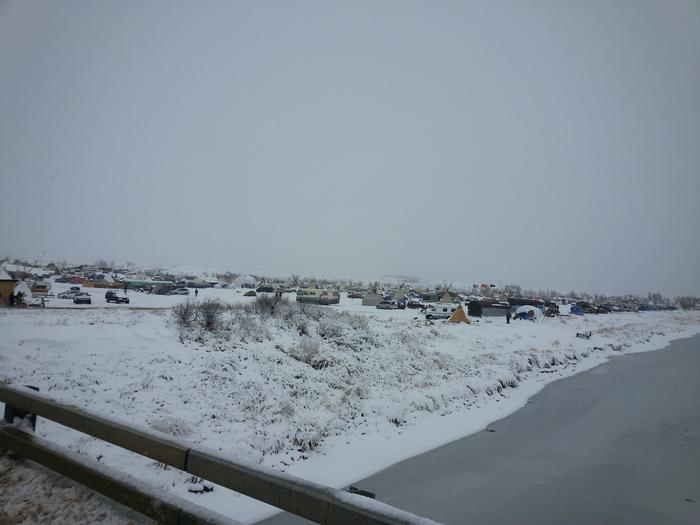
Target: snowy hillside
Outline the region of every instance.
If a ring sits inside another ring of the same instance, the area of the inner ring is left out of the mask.
[[[335,308],[304,308],[285,300],[275,306],[261,301],[227,305],[209,331],[196,319],[181,327],[170,310],[97,309],[1,311],[0,316],[0,381],[37,386],[52,397],[203,445],[235,457],[240,457],[331,485],[342,486],[404,458],[478,430],[522,406],[531,395],[549,381],[589,368],[618,353],[660,348],[672,339],[700,333],[700,317],[697,312],[619,314],[584,318],[566,317],[505,323],[505,319],[483,320],[471,325],[428,324],[410,317],[388,316],[371,308],[362,314]],[[189,495],[186,475],[48,422],[40,422],[38,432],[77,451],[129,472],[196,502],[247,522],[269,515],[271,508],[217,487],[211,494]],[[591,340],[576,338],[576,332],[592,330]]]

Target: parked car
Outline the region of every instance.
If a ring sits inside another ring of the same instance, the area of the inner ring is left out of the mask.
[[[412,298],[408,300],[407,307],[411,309],[418,309],[422,310],[427,308],[430,306],[429,305],[421,300],[421,299]]]
[[[79,289],[75,290],[72,289],[58,294],[57,297],[60,299],[72,299],[79,293],[80,293]]]
[[[89,293],[85,292],[78,292],[73,298],[74,305],[75,304],[91,304],[91,297]]]
[[[400,308],[399,302],[394,300],[383,300],[383,301],[378,304],[377,304],[376,308],[379,309],[389,309],[391,310]]]
[[[105,298],[108,303],[112,303],[121,304],[119,303],[129,304],[130,301],[128,296],[122,292],[117,291],[113,290],[108,290],[105,295]]]
[[[176,288],[169,292],[169,295],[189,295],[189,290],[188,288],[180,287],[181,288]]]

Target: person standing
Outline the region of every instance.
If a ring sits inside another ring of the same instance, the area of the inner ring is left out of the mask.
[[[198,295],[198,288],[195,289],[195,294],[194,294],[196,298]]]
[[[506,311],[506,318],[507,324],[510,324],[511,317],[511,313],[509,307]]]

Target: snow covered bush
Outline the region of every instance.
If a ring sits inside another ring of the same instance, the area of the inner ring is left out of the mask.
[[[292,302],[285,298],[282,299],[278,300],[273,311],[275,316],[279,319],[285,321],[289,325],[295,316],[304,315],[298,303]]]
[[[188,300],[174,306],[172,310],[172,314],[177,325],[183,328],[189,327],[196,317],[197,311],[195,304]]]
[[[319,342],[310,337],[302,336],[298,344],[293,347],[289,354],[292,358],[305,363],[311,365],[313,361],[319,354],[320,350],[320,346]]]
[[[324,432],[315,425],[306,425],[305,428],[298,429],[293,439],[293,446],[297,448],[297,451],[303,453],[312,451],[317,448],[326,436]]]
[[[174,415],[165,415],[154,418],[150,423],[150,427],[155,430],[177,437],[189,437],[192,433],[192,429],[188,424],[188,423],[181,418]]]
[[[271,316],[274,314],[277,304],[283,300],[273,296],[266,294],[259,294],[256,298],[253,304],[253,307],[256,312],[264,316],[265,315]],[[284,301],[289,302],[286,298]]]
[[[232,311],[229,327],[232,333],[236,336],[237,340],[243,343],[250,342],[261,342],[270,338],[268,329],[254,313],[249,309],[239,308]]]
[[[324,316],[319,319],[318,335],[324,339],[328,339],[338,341],[343,337],[347,324],[346,320],[332,317],[333,316]]]
[[[207,299],[197,304],[198,317],[202,326],[205,330],[212,331],[220,326],[222,314],[225,308],[224,303],[217,299]]]
[[[290,418],[294,415],[295,411],[294,405],[290,401],[286,400],[280,403],[279,410],[279,414],[286,418]]]

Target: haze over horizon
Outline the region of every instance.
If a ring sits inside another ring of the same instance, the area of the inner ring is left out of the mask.
[[[617,293],[700,294],[700,4],[691,1],[591,3],[493,2],[256,2],[69,2],[0,1],[0,221],[0,255],[47,256],[64,259],[133,261],[140,264],[212,267],[235,271],[365,278],[402,274],[433,281],[516,283],[528,288]]]

